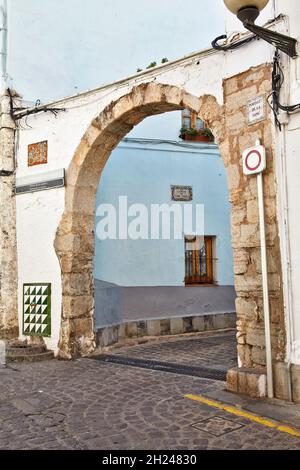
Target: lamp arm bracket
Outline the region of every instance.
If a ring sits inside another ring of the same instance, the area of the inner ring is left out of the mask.
[[[278,49],[285,53],[292,58],[296,58],[297,54],[296,47],[297,41],[296,39],[268,29],[256,25],[252,22],[248,20],[244,21],[244,27],[253,33],[257,36],[269,43]]]

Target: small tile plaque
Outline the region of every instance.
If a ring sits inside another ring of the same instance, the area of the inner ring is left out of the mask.
[[[248,101],[248,121],[249,125],[255,124],[266,119],[266,101],[264,96],[258,96],[258,97],[252,100]]]
[[[172,201],[184,202],[188,202],[193,200],[193,188],[189,186],[171,186],[171,193]]]
[[[28,146],[28,166],[30,167],[38,165],[47,164],[48,162],[48,142],[46,141],[45,141],[37,143],[31,144]]]

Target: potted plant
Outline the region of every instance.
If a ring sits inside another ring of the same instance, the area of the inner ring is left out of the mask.
[[[205,142],[209,143],[214,142],[214,136],[210,129],[206,128],[205,128],[198,130],[194,128],[182,128],[180,131],[180,135],[179,137],[183,140],[188,141],[201,142]]]

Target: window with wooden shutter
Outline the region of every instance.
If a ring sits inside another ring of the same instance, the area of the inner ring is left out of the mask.
[[[185,281],[186,285],[211,284],[214,282],[214,276],[213,269],[214,265],[213,248],[213,237],[185,237]]]
[[[182,128],[187,129],[195,129],[198,131],[202,130],[205,126],[203,121],[199,118],[196,112],[193,112],[185,108],[182,112]]]

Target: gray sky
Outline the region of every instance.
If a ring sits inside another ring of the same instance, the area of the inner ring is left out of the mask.
[[[41,0],[8,0],[10,5],[9,14],[10,42],[8,72],[13,78],[13,87],[27,99],[34,100],[39,98],[43,101],[68,95],[118,79],[136,72],[137,67],[144,68],[152,61],[159,61],[165,56],[171,60],[208,46],[213,39],[224,32],[224,11],[222,7],[222,0]]]

